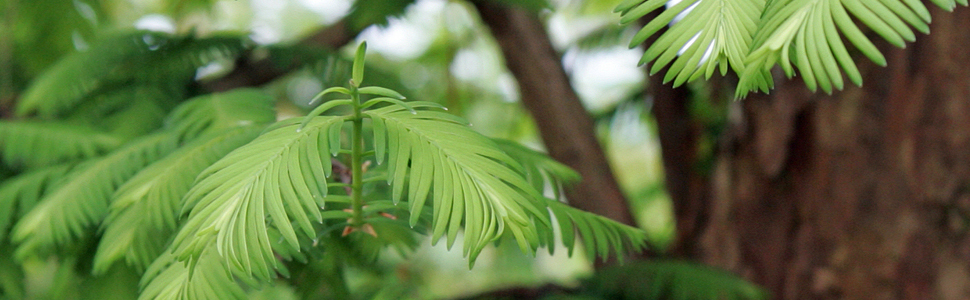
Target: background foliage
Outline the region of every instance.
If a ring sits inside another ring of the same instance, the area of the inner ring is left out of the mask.
[[[399,211],[391,205],[401,198],[416,199],[423,193],[450,194],[434,185],[404,180],[390,168],[383,177],[399,181],[387,190],[373,186],[368,192],[387,196],[389,202],[373,202],[373,215],[384,209],[397,218],[373,224],[379,232],[393,232],[406,222],[434,236],[430,241],[400,231],[387,235],[339,237],[347,201],[334,197],[335,208],[314,219],[336,220],[318,226],[299,216],[298,211],[270,212],[273,216],[297,216],[295,226],[308,234],[298,236],[281,224],[271,225],[279,231],[248,227],[238,237],[267,233],[259,243],[219,252],[260,249],[265,265],[250,266],[246,260],[202,260],[220,253],[177,237],[175,245],[190,249],[169,254],[157,237],[174,234],[186,223],[186,236],[205,236],[212,222],[197,225],[184,207],[213,200],[193,188],[197,175],[230,177],[250,171],[216,163],[248,142],[271,144],[292,136],[272,135],[292,123],[269,124],[308,112],[313,95],[348,78],[348,52],[309,49],[293,43],[318,28],[345,21],[352,32],[374,43],[368,71],[375,85],[393,88],[404,94],[450,107],[450,114],[412,116],[406,109],[381,108],[369,111],[375,164],[385,158],[382,151],[406,131],[452,129],[421,122],[463,116],[477,132],[502,140],[475,140],[472,144],[493,144],[512,156],[490,156],[526,176],[525,186],[556,194],[555,182],[570,179],[568,170],[508,140],[538,145],[535,128],[520,106],[514,80],[503,67],[496,47],[466,1],[335,1],[327,5],[300,1],[63,1],[5,1],[0,39],[4,116],[0,137],[4,180],[0,189],[0,242],[3,278],[27,278],[0,281],[4,296],[10,299],[99,295],[98,291],[117,296],[139,290],[130,278],[145,273],[142,295],[164,294],[171,285],[154,284],[151,279],[173,282],[186,279],[181,259],[198,258],[197,275],[241,297],[395,296],[432,297],[467,295],[470,291],[446,291],[448,272],[429,266],[455,255],[438,248],[416,248],[445,237],[448,249],[457,238],[456,218],[420,210],[421,202]],[[799,74],[810,89],[842,90],[844,76],[857,85],[862,81],[846,42],[879,65],[886,62],[866,33],[870,31],[899,47],[912,40],[930,21],[925,5],[917,1],[683,1],[677,4],[654,0],[604,1],[495,1],[542,14],[577,89],[597,121],[620,178],[656,253],[663,253],[674,232],[649,119],[644,116],[642,76],[632,68],[638,56],[654,73],[666,68],[665,80],[677,85],[731,70],[739,79],[735,96],[771,89],[775,64],[789,77]],[[621,271],[647,275],[653,287],[646,295],[602,284],[622,275],[603,273],[583,283],[575,278],[589,272],[588,260],[569,260],[576,268],[556,268],[557,274],[543,274],[545,256],[532,265],[527,258],[497,258],[515,253],[512,240],[493,249],[484,246],[496,236],[485,231],[465,232],[462,256],[481,257],[482,272],[531,269],[535,272],[522,278],[472,278],[484,290],[504,285],[554,281],[591,296],[617,288],[630,297],[657,297],[714,298],[726,295],[748,298],[766,297],[757,288],[722,273],[675,261],[651,261]],[[240,89],[214,95],[208,86],[245,60],[270,55],[276,64],[296,66],[283,77],[257,89]],[[551,210],[559,224],[537,222],[540,231],[575,227],[584,236],[622,237],[578,216],[568,206],[552,202],[527,213],[534,217]],[[400,161],[437,161],[434,149],[398,139],[415,150],[386,162],[401,172],[438,172],[448,166],[415,168]],[[724,108],[704,101],[701,93],[691,110],[714,136],[723,124]],[[316,145],[325,139],[340,156],[342,118],[322,123]],[[253,275],[260,280],[241,288],[221,274],[226,263],[246,271],[234,274],[243,281]],[[641,27],[616,26],[617,22],[630,23],[662,7],[664,11]],[[618,239],[605,243],[590,242],[576,252],[603,253]],[[333,250],[315,257],[298,245],[334,244]],[[657,40],[644,50],[623,50],[629,39],[635,46],[659,32]],[[287,274],[293,286],[274,285],[273,269]],[[521,248],[556,245],[549,235],[534,244],[518,241]],[[327,281],[332,289],[322,291],[305,288],[314,281]],[[933,3],[948,10],[967,1],[940,1]],[[288,204],[287,209],[302,206],[312,215],[315,202]],[[341,190],[346,184],[338,173],[332,186]],[[446,135],[428,135],[421,140],[448,140]],[[298,262],[277,265],[276,255]],[[482,197],[481,206],[503,205]],[[703,288],[682,284],[693,280],[704,282]],[[236,153],[240,161],[260,153]],[[276,189],[275,180],[267,180],[264,189]],[[65,16],[53,20],[44,16],[53,13]],[[513,224],[496,217],[492,224]],[[232,244],[232,235],[216,238]],[[609,14],[614,6],[624,16]]]

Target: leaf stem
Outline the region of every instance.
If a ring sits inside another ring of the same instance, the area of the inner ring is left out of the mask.
[[[350,221],[351,226],[356,228],[364,225],[363,211],[364,201],[362,193],[363,182],[363,164],[362,159],[364,155],[363,134],[363,117],[361,112],[363,108],[360,99],[360,94],[357,86],[359,83],[351,81],[351,96],[353,109],[351,143],[351,168],[352,172],[351,191],[351,201],[352,217]]]

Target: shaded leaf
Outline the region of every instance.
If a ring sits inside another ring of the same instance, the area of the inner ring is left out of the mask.
[[[171,130],[182,139],[190,139],[208,132],[217,132],[228,128],[258,124],[267,124],[276,120],[273,98],[258,90],[242,88],[222,93],[209,94],[192,98],[175,108],[165,121],[165,127]]]
[[[45,166],[70,161],[95,157],[118,147],[122,144],[123,140],[117,137],[85,125],[54,121],[0,121],[0,150],[3,154],[3,161],[9,165],[31,167]]]
[[[59,61],[35,79],[18,102],[15,111],[17,115],[23,116],[34,113],[44,117],[51,117],[64,113],[90,94],[101,89],[111,89],[118,86],[130,85],[134,82],[151,82],[177,80],[192,80],[197,68],[218,60],[232,58],[247,47],[244,37],[232,36],[203,38],[177,37],[158,32],[136,31],[116,35],[103,39],[84,52],[77,52]]]
[[[227,129],[198,138],[162,159],[146,167],[120,187],[113,196],[114,200],[109,208],[110,214],[103,224],[104,233],[94,259],[94,272],[99,273],[105,271],[117,260],[122,258],[137,270],[142,270],[158,257],[170,241],[170,237],[177,227],[182,197],[192,186],[198,174],[204,169],[231,151],[255,138],[262,131],[263,126],[251,125]]]
[[[640,229],[628,226],[602,216],[590,213],[571,207],[564,203],[547,198],[548,209],[558,222],[563,243],[572,256],[577,236],[581,237],[585,246],[585,253],[591,257],[598,256],[605,259],[612,249],[615,256],[622,261],[626,251],[640,252],[646,248],[646,233]],[[543,239],[543,245],[549,247],[550,254],[554,252],[555,246],[551,228],[543,228],[540,232],[546,233]]]
[[[246,299],[246,294],[230,274],[226,272],[225,260],[220,258],[214,247],[207,247],[201,252],[199,262],[190,266],[177,260],[174,254],[167,252],[163,253],[147,270],[142,278],[141,285],[143,289],[138,299],[143,300],[205,300]],[[192,273],[187,268],[193,268]]]
[[[560,200],[560,189],[566,185],[576,183],[580,181],[580,175],[575,171],[545,154],[528,148],[512,141],[501,139],[493,139],[500,148],[523,166],[523,175],[531,184],[536,191],[544,191],[547,185],[551,188],[555,196],[555,199]]]
[[[15,177],[6,179],[0,183],[0,244],[3,244],[10,225],[33,208],[54,182],[64,176],[70,169],[71,165],[58,165],[56,166],[32,169]]]
[[[78,166],[57,183],[24,218],[17,223],[11,234],[12,239],[20,244],[16,256],[21,257],[35,253],[39,250],[48,250],[91,234],[91,228],[99,224],[107,215],[111,196],[120,185],[142,168],[175,148],[175,141],[169,134],[157,133],[136,140],[102,157],[93,159]]]

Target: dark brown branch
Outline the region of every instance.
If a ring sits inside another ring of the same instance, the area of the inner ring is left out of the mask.
[[[669,70],[665,68],[653,76],[649,76],[647,89],[653,100],[650,110],[657,122],[658,132],[665,178],[665,186],[674,205],[678,241],[669,249],[675,256],[694,257],[697,253],[696,244],[707,221],[705,210],[710,207],[706,186],[709,177],[697,172],[698,166],[698,147],[703,125],[691,116],[689,98],[690,91],[685,87],[674,88],[669,84],[663,84],[663,76]],[[639,21],[641,27],[657,16],[661,12],[653,12]],[[648,48],[660,35],[651,36],[643,45]]]
[[[562,66],[560,57],[552,46],[543,25],[533,14],[507,6],[486,2],[475,1],[483,21],[489,28],[500,46],[508,68],[518,81],[523,103],[532,115],[551,156],[578,171],[582,176],[582,182],[565,191],[570,204],[578,208],[605,216],[630,225],[635,224],[626,200],[614,178],[612,171],[595,135],[593,122],[570,85],[570,81]]]
[[[254,57],[250,53],[246,53],[237,60],[235,69],[225,76],[214,81],[203,83],[203,89],[214,92],[228,90],[241,87],[257,86],[265,84],[280,77],[301,65],[301,61],[293,61],[284,66],[280,66],[267,57]],[[351,42],[360,32],[350,28],[348,20],[344,19],[315,33],[299,42],[301,44],[330,49],[337,49]]]

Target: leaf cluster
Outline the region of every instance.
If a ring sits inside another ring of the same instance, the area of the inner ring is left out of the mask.
[[[570,253],[580,237],[586,241],[586,254],[604,256],[645,248],[643,231],[568,206],[557,199],[562,185],[579,179],[575,172],[540,153],[511,142],[491,139],[471,130],[465,120],[430,102],[407,102],[399,92],[376,86],[364,86],[364,46],[359,48],[352,67],[350,86],[326,89],[313,102],[337,94],[304,117],[277,121],[272,98],[259,90],[244,89],[183,99],[188,92],[181,88],[199,66],[234,55],[246,47],[241,39],[226,38],[193,39],[138,32],[110,39],[90,51],[67,57],[36,81],[15,110],[28,119],[0,122],[0,153],[4,163],[24,169],[21,174],[0,184],[0,236],[21,262],[52,256],[79,258],[97,276],[114,276],[127,269],[141,274],[141,299],[210,299],[245,298],[251,292],[279,281],[296,280],[310,274],[322,274],[338,296],[346,289],[341,269],[368,266],[389,246],[405,254],[416,245],[415,234],[424,233],[451,246],[460,239],[471,265],[484,247],[502,240],[514,240],[526,253],[535,253],[541,247],[555,248],[555,222]],[[351,114],[327,115],[334,106],[348,107]],[[83,251],[90,246],[94,257]],[[542,194],[548,188],[554,198]]]
[[[875,63],[883,66],[887,63],[884,57],[858,25],[857,21],[897,47],[905,47],[905,43],[915,41],[914,29],[924,34],[929,32],[930,14],[922,2],[914,0],[780,0],[776,1],[720,0],[689,0],[670,2],[663,0],[626,0],[614,10],[622,14],[621,23],[628,24],[664,7],[662,12],[651,18],[634,37],[630,44],[632,48],[660,32],[655,42],[649,45],[640,63],[652,62],[650,73],[656,73],[668,68],[663,80],[677,86],[701,77],[709,78],[716,70],[723,76],[729,69],[740,77],[736,93],[737,98],[742,98],[752,91],[768,92],[774,85],[770,70],[778,64],[790,79],[798,72],[809,89],[815,91],[820,88],[827,93],[844,88],[844,76],[857,85],[862,85],[862,78],[843,39],[847,41]],[[934,4],[951,12],[957,4],[968,5],[967,0],[933,0]]]

